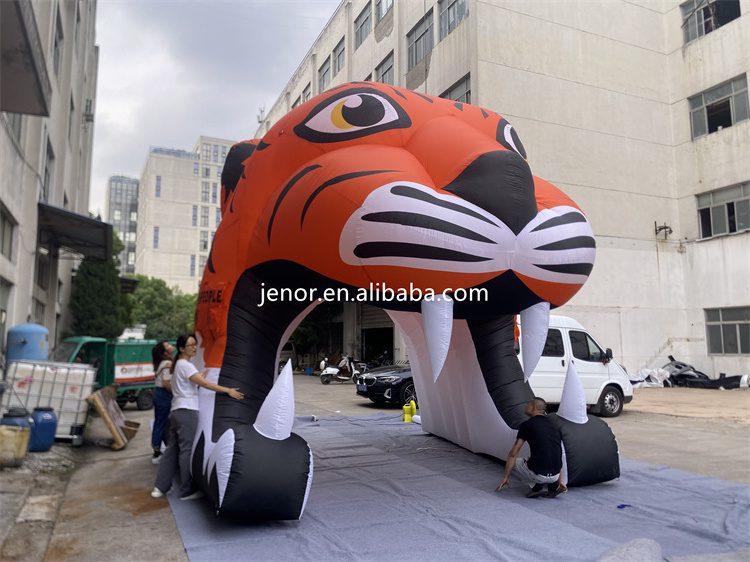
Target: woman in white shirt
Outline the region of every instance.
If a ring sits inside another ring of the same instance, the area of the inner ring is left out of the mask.
[[[152,348],[152,354],[155,376],[155,387],[153,396],[154,408],[154,422],[152,430],[152,438],[151,442],[153,450],[152,464],[160,464],[162,457],[161,443],[166,440],[172,397],[170,384],[171,374],[172,357],[175,351],[175,347],[167,341],[162,341]]]
[[[235,399],[242,400],[245,396],[236,388],[228,388],[207,381],[189,360],[197,354],[197,341],[193,334],[180,336],[177,341],[178,355],[171,368],[172,377],[170,381],[173,395],[169,420],[170,424],[166,450],[160,463],[154,488],[151,495],[156,498],[161,497],[170,490],[174,476],[180,470],[180,500],[188,500],[200,498],[203,494],[193,486],[190,470],[190,458],[193,440],[197,431],[199,403],[198,388],[203,387],[214,392],[226,394]]]

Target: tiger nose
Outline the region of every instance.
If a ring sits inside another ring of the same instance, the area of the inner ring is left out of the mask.
[[[453,180],[444,189],[478,206],[491,213],[518,235],[527,223],[537,215],[537,205],[535,197],[533,176],[527,162],[515,152],[504,150],[482,153]]]

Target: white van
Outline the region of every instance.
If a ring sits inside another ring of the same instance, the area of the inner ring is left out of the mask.
[[[551,315],[547,338],[539,363],[529,379],[529,383],[536,396],[541,397],[550,404],[559,404],[569,362],[575,358],[575,367],[584,388],[586,400],[590,412],[605,417],[614,417],[620,414],[624,405],[632,401],[633,389],[626,370],[612,358],[612,352],[610,348],[603,349],[580,323],[568,317]],[[523,345],[523,326],[518,344]]]

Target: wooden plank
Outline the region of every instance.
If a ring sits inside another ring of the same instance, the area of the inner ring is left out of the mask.
[[[116,387],[114,384],[105,387],[90,395],[87,399],[89,403],[93,404],[113,437],[114,441],[111,447],[114,450],[119,450],[125,447],[130,439],[134,437],[140,425],[138,422],[126,420],[119,406],[116,401]]]

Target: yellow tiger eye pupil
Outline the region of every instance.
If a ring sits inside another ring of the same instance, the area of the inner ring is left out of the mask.
[[[331,121],[337,128],[342,129],[348,129],[354,126],[350,124],[344,118],[342,113],[343,107],[347,101],[346,99],[337,104],[331,113]]]

